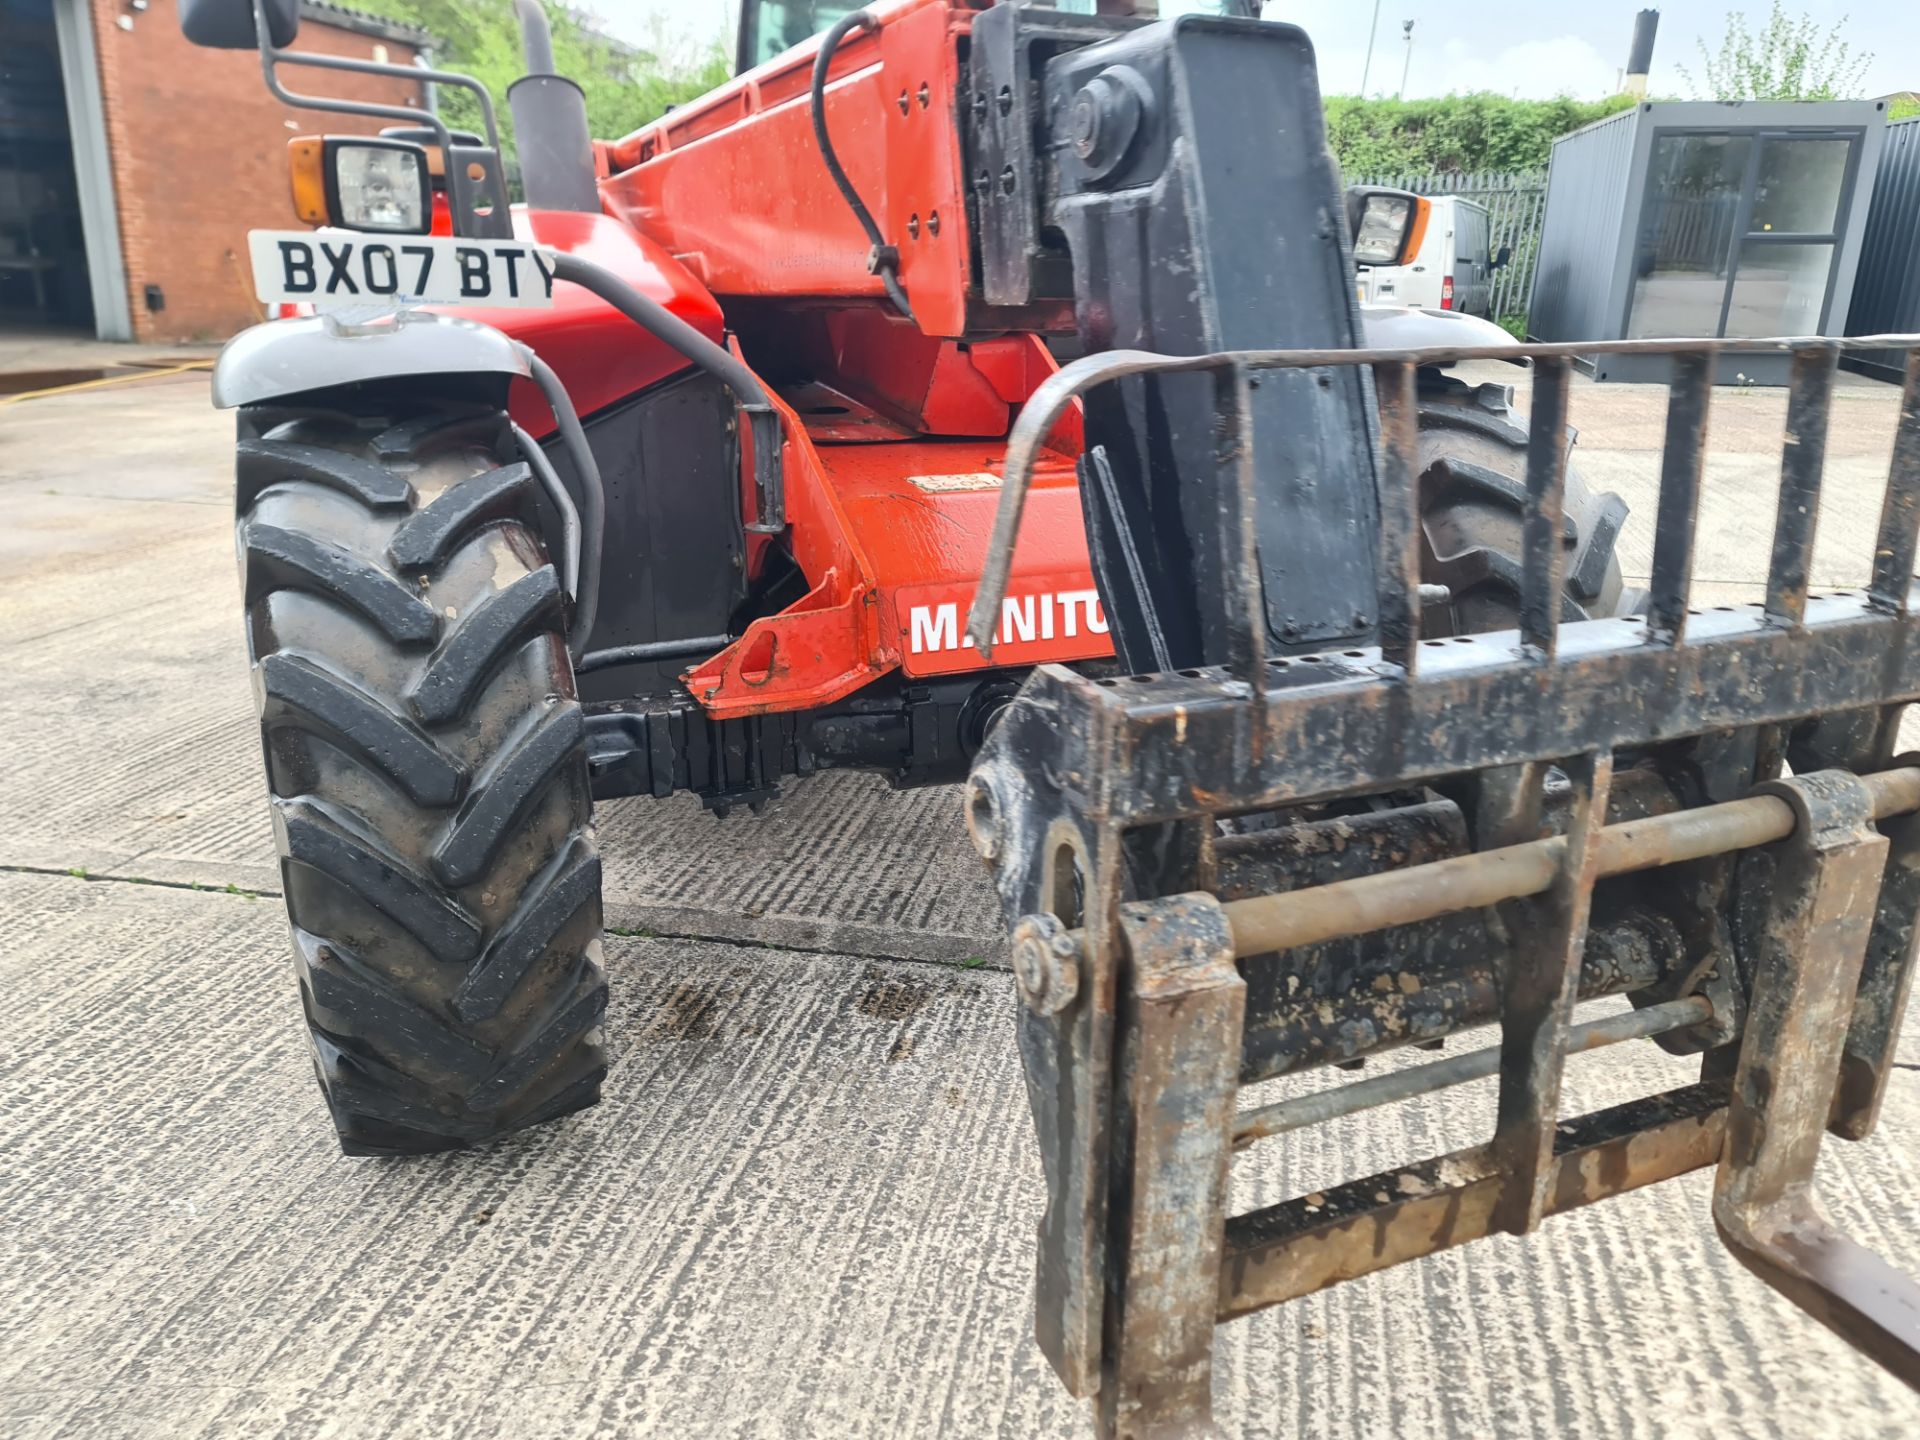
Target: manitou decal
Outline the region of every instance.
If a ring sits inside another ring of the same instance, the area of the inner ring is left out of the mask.
[[[1096,589],[1084,587],[1052,588],[1009,595],[1003,602],[995,635],[994,666],[1021,666],[1110,655],[1107,624]],[[972,601],[973,585],[924,587],[897,593],[896,604],[903,634],[904,667],[909,674],[927,675],[981,668],[984,663],[965,637],[965,620]]]

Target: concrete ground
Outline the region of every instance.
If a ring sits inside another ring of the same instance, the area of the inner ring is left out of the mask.
[[[0,1436],[296,1435],[1073,1436],[1085,1425],[1030,1344],[1031,1228],[1041,1202],[996,917],[949,791],[898,795],[856,776],[798,786],[765,817],[714,821],[689,802],[605,806],[613,1069],[599,1109],[477,1154],[410,1162],[349,1161],[337,1155],[310,1077],[286,953],[239,630],[228,505],[230,422],[206,408],[207,377],[191,373],[0,408],[0,1238]],[[1528,1241],[1494,1240],[1269,1311],[1219,1332],[1217,1412],[1233,1436],[1910,1436],[1920,1432],[1920,1401],[1748,1277],[1719,1248],[1708,1215],[1709,1176],[1695,1176],[1560,1219]],[[1752,601],[1763,578],[1783,404],[1778,392],[1717,392],[1699,563],[1703,604]],[[1484,1085],[1259,1149],[1235,1168],[1235,1206],[1248,1208],[1483,1137],[1492,1099]],[[1823,1196],[1837,1223],[1911,1269],[1920,1269],[1920,1048],[1908,1037],[1878,1137],[1822,1157]],[[1817,586],[1864,580],[1895,408],[1892,389],[1859,381],[1838,393]],[[1630,577],[1646,575],[1659,392],[1579,385],[1580,468],[1637,507],[1624,548]],[[1682,1080],[1687,1067],[1640,1046],[1573,1064],[1568,1108],[1591,1109]]]

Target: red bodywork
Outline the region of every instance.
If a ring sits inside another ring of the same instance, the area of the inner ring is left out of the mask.
[[[941,0],[897,0],[872,7],[881,27],[849,35],[835,58],[827,98],[828,121],[840,159],[886,235],[898,245],[918,327],[895,315],[866,265],[867,241],[828,177],[811,132],[808,89],[816,43],[800,47],[621,141],[596,145],[605,215],[516,213],[515,233],[607,266],[717,340],[722,334],[774,394],[788,424],[784,463],[789,529],[782,539],[811,588],[795,605],[753,623],[735,644],[685,675],[695,697],[716,718],[812,708],[840,699],[897,669],[915,678],[987,669],[960,637],[992,522],[1007,431],[1019,407],[1055,365],[1037,334],[988,327],[973,292],[958,124],[959,42],[972,15]],[[995,668],[1094,658],[1112,653],[1090,571],[1074,471],[1081,435],[1070,420],[1035,478],[996,651]],[[560,373],[583,416],[685,368],[682,359],[594,297],[561,283],[554,310],[474,313],[532,345]],[[537,435],[553,425],[531,386],[513,396],[514,415]],[[767,543],[758,537],[749,564],[764,564]],[[1063,328],[1064,312],[1039,318]]]

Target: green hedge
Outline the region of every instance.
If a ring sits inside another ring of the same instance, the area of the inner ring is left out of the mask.
[[[1330,96],[1324,100],[1329,140],[1343,170],[1351,174],[1517,171],[1545,168],[1554,138],[1634,104],[1632,96],[1621,95],[1593,103],[1562,99],[1540,101],[1516,100],[1488,93],[1409,101]]]

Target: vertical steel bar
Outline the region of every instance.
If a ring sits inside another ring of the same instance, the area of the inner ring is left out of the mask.
[[[1256,510],[1256,475],[1253,452],[1250,385],[1256,383],[1242,365],[1236,363],[1213,372],[1215,415],[1214,455],[1221,478],[1218,547],[1226,573],[1221,577],[1227,612],[1229,668],[1263,700],[1265,691],[1266,611],[1257,551]]]
[[[1566,435],[1570,362],[1562,357],[1540,357],[1534,361],[1527,472],[1527,501],[1523,531],[1522,578],[1519,625],[1522,643],[1550,661],[1557,652],[1558,626],[1562,611],[1564,502],[1567,440]]]
[[[1828,1125],[1832,1133],[1854,1141],[1868,1137],[1875,1126],[1893,1068],[1914,970],[1916,944],[1920,939],[1914,916],[1920,913],[1920,815],[1908,813],[1880,820],[1877,826],[1889,849],[1840,1061],[1839,1083]]]
[[[1099,1434],[1112,1440],[1210,1433],[1211,1360],[1246,990],[1234,963],[1231,932],[1219,903],[1207,894],[1188,894],[1120,907],[1120,923],[1130,961],[1118,1018],[1116,1133],[1110,1235],[1109,1314],[1097,1411]]]
[[[1920,1387],[1920,1285],[1830,1226],[1815,1200],[1813,1182],[1823,1129],[1828,1120],[1888,847],[1872,823],[1871,793],[1856,775],[1829,769],[1763,787],[1795,806],[1796,833],[1776,848],[1751,961],[1754,976],[1715,1189],[1714,1215],[1721,1238],[1744,1266],[1911,1386]]]
[[[1699,500],[1714,358],[1705,352],[1675,355],[1668,403],[1647,619],[1650,636],[1657,642],[1676,646],[1685,640]]]
[[[1504,1178],[1493,1218],[1494,1228],[1524,1235],[1536,1227],[1546,1211],[1561,1084],[1586,940],[1592,890],[1597,876],[1597,838],[1604,825],[1612,774],[1611,754],[1594,754],[1571,760],[1563,767],[1573,790],[1561,868],[1551,889],[1540,897],[1502,907],[1502,922],[1518,933],[1503,962],[1501,1068],[1493,1153]]]
[[[1907,351],[1900,411],[1876,546],[1868,599],[1875,607],[1899,614],[1908,611],[1916,553],[1916,534],[1920,532],[1920,350]]]
[[[1409,680],[1416,676],[1421,606],[1419,597],[1420,541],[1418,481],[1418,426],[1415,367],[1407,362],[1388,362],[1374,366],[1382,439],[1382,465],[1380,503],[1381,561],[1379,569],[1379,639],[1384,662],[1401,667]]]
[[[1797,349],[1793,355],[1781,471],[1781,479],[1765,605],[1767,618],[1796,627],[1803,622],[1816,529],[1831,402],[1831,391],[1839,349],[1831,344],[1814,344]]]

